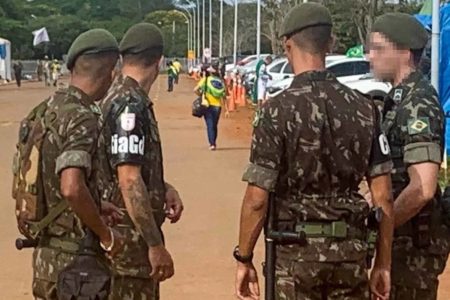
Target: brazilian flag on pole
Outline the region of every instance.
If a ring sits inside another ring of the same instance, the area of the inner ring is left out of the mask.
[[[346,54],[347,57],[351,58],[355,58],[364,57],[364,52],[363,45],[360,45],[353,47],[348,50]]]

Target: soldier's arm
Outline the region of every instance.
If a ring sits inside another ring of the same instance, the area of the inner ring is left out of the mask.
[[[117,171],[120,189],[122,193],[126,208],[131,219],[139,232],[149,247],[153,247],[162,245],[162,236],[154,218],[152,205],[151,204],[151,199],[148,193],[147,188],[141,176],[141,167],[138,165],[124,163],[117,167]]]
[[[410,180],[408,185],[400,194],[395,201],[394,209],[395,217],[395,226],[397,227],[402,225],[418,214],[423,207],[430,201],[432,200],[435,194],[438,183],[439,164],[435,163],[428,162],[411,165],[408,169],[408,173]]]
[[[115,114],[116,120],[107,120],[111,128],[111,137],[105,137],[113,139],[111,150],[111,163],[113,168],[116,169],[120,188],[128,213],[136,228],[149,247],[162,245],[162,237],[153,214],[152,201],[142,177],[141,172],[141,167],[148,163],[145,153],[150,150],[145,148],[145,140],[148,136],[149,125],[147,115],[146,107],[138,102],[132,102],[125,105],[121,113]]]
[[[377,243],[377,248],[375,262],[375,268],[383,270],[390,270],[391,260],[391,251],[394,225],[393,202],[391,179],[390,175],[393,165],[391,159],[389,145],[386,136],[382,133],[380,125],[380,115],[378,110],[374,109],[376,117],[376,123],[374,127],[374,131],[372,145],[371,154],[369,162],[369,171],[366,175],[368,181],[368,185],[371,193],[373,206],[381,210],[382,214],[379,224],[379,233]]]
[[[397,227],[402,225],[419,213],[422,208],[434,197],[438,183],[438,174],[443,155],[441,149],[443,141],[444,129],[444,118],[438,107],[437,101],[423,97],[418,97],[412,100],[412,104],[411,113],[408,117],[407,124],[403,124],[407,129],[404,148],[404,162],[407,169],[410,181],[406,187],[399,195],[394,203],[395,225]]]
[[[56,160],[56,173],[60,175],[60,190],[61,194],[68,202],[74,212],[86,226],[87,226],[99,237],[101,242],[108,247],[112,241],[112,236],[108,227],[103,221],[100,216],[99,209],[95,202],[87,185],[87,178],[90,174],[92,166],[92,156],[97,138],[97,123],[95,117],[89,112],[82,111],[78,112],[74,112],[72,118],[67,126],[66,136],[68,137],[62,146],[62,151]]]
[[[260,114],[256,116],[254,123],[254,129],[251,152],[250,163],[245,172],[243,178],[248,184],[243,201],[241,212],[239,243],[239,251],[241,256],[246,256],[251,254],[263,227],[266,216],[269,192],[274,190],[278,177],[281,160],[284,150],[282,122],[280,115],[279,108],[275,108],[273,103],[267,102],[262,108]]]

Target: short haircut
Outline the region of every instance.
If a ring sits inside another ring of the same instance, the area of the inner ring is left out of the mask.
[[[328,52],[330,43],[332,39],[332,27],[327,25],[320,25],[303,29],[299,32],[292,34],[290,37],[298,47],[308,52],[316,54],[318,53],[325,54]]]
[[[103,77],[105,72],[105,68],[113,66],[117,63],[117,59],[119,58],[119,54],[116,52],[102,52],[104,53],[86,54],[82,55],[77,58],[74,65],[72,69],[72,73],[82,76],[93,78],[93,79]]]
[[[417,49],[415,50],[411,50],[411,52],[413,59],[414,66],[419,66],[423,57],[423,55],[424,49]]]
[[[163,47],[155,47],[143,51],[138,53],[127,53],[123,54],[123,64],[132,65],[137,66],[135,65],[140,65],[146,67],[148,67],[156,63],[158,63],[161,58],[163,54]]]

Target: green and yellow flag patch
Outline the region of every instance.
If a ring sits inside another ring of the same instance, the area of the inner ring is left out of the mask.
[[[424,118],[410,119],[408,122],[408,133],[411,135],[419,134],[430,133],[430,122],[428,117],[422,117]]]

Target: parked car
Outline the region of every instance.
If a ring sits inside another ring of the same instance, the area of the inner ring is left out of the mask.
[[[251,55],[237,61],[236,66],[235,65],[231,63],[226,65],[226,71],[228,72],[232,71],[237,70],[239,71],[241,67],[248,67],[248,64],[252,63],[256,66],[258,59],[257,61],[258,56],[256,55]],[[270,55],[271,54],[260,54],[260,58],[264,58]]]
[[[369,73],[362,76],[355,80],[342,80],[342,77],[337,77],[338,81],[352,89],[357,90],[362,93],[372,96],[375,96],[380,99],[384,98],[388,94],[392,87],[389,83],[379,81],[374,78],[372,74]],[[272,85],[268,90],[268,98],[274,97],[280,94],[290,86],[292,82],[292,77],[278,82]]]
[[[336,55],[326,57],[326,67],[329,71],[333,72],[341,83],[345,84],[348,82],[355,82],[361,79],[366,78],[371,81],[376,82],[373,78],[369,78],[370,70],[370,63],[364,58],[347,58],[346,56]],[[269,97],[274,97],[290,86],[293,80],[293,74],[289,64],[283,69],[290,73],[283,73],[276,78],[284,77],[283,79],[276,81],[274,79],[268,89]]]

